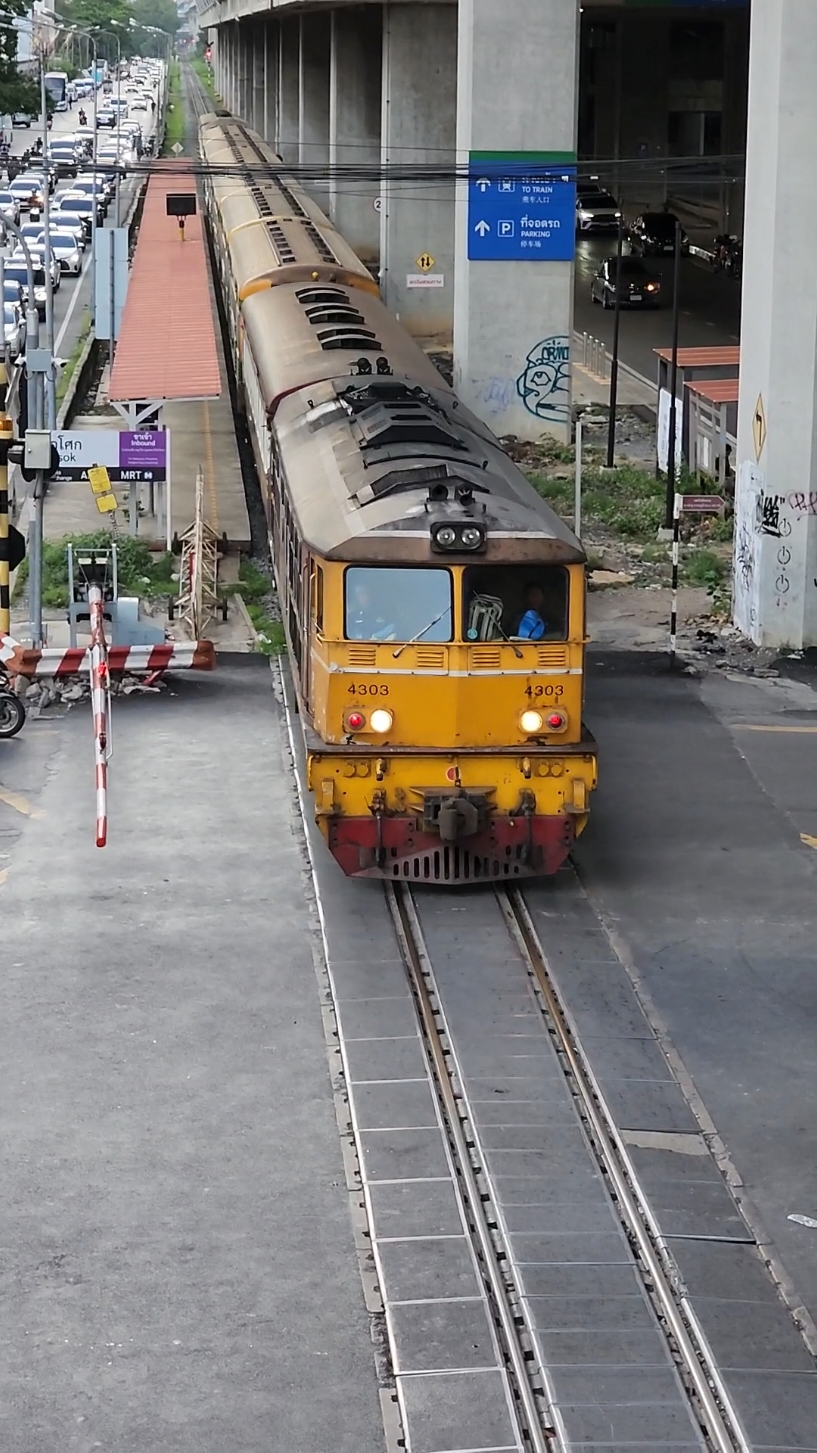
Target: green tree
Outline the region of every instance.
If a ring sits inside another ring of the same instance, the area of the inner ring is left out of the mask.
[[[18,32],[13,23],[16,18],[28,15],[29,7],[25,0],[3,0],[0,4],[0,114],[8,114],[18,110],[36,114],[40,108],[40,98],[39,85],[34,79],[21,73],[17,67]]]
[[[130,27],[131,7],[123,0],[61,0],[59,18],[68,26],[74,25],[83,30],[89,30],[96,33],[98,56],[114,62],[118,54],[116,41],[118,37],[122,56],[127,57],[134,52],[133,32]]]

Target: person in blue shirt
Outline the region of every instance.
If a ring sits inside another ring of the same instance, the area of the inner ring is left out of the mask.
[[[522,616],[517,629],[517,639],[524,640],[539,641],[544,635],[547,628],[546,622],[542,613],[544,605],[544,593],[541,587],[535,584],[528,587],[525,594],[525,604],[526,608]]]

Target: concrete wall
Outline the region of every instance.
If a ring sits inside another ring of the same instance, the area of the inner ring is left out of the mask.
[[[383,11],[381,161],[384,174],[380,220],[381,291],[386,302],[413,334],[424,337],[450,337],[453,311],[454,215],[453,167],[455,158],[456,100],[457,6],[429,4],[388,4]],[[424,271],[417,259],[433,258],[433,265]],[[438,179],[428,176],[429,165],[439,169]],[[396,170],[401,169],[405,180],[397,179]]]
[[[330,215],[335,225],[365,262],[375,264],[379,255],[380,233],[379,200],[381,189],[379,175],[380,153],[382,39],[382,17],[380,6],[369,5],[331,11],[331,58],[329,104],[329,145],[330,165],[333,172],[329,187]],[[344,169],[360,169],[360,174],[344,179]]]

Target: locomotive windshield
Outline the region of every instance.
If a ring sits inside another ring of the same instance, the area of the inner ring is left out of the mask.
[[[451,572],[444,568],[350,567],[345,572],[345,636],[350,640],[411,642],[449,642],[453,633],[453,601]]]
[[[527,640],[563,640],[567,639],[568,609],[568,574],[562,566],[539,565],[470,566],[464,573],[463,624],[465,639],[470,641]]]

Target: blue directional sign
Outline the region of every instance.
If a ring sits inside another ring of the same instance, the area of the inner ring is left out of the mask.
[[[574,159],[540,153],[506,155],[471,153],[469,170],[468,255],[470,260],[533,261],[569,261],[573,259],[575,246],[576,168]]]

